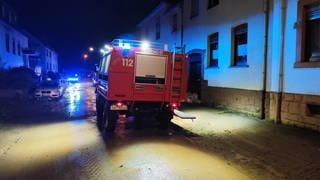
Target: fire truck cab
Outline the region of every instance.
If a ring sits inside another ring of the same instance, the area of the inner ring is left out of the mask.
[[[146,42],[130,40],[116,39],[110,45],[105,47],[103,51],[103,56],[99,64],[96,100],[97,120],[97,125],[100,130],[114,131],[119,114],[130,115],[135,116],[134,121],[139,125],[144,118],[157,118],[161,127],[166,128],[173,116],[173,111],[180,106],[180,103],[186,101],[187,81],[187,56],[182,53],[171,52],[167,50],[166,45],[163,46],[155,43],[151,44]]]

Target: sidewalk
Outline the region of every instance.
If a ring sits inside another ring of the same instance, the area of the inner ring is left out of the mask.
[[[197,106],[183,108],[183,111],[197,117],[195,120],[183,120],[176,117],[171,121],[183,128],[201,136],[189,138],[191,142],[200,146],[215,154],[220,155],[231,164],[247,171],[252,174],[256,174],[257,179],[263,177],[266,179],[320,179],[320,133],[310,130],[287,126],[273,123],[269,121],[262,120],[239,113],[237,113],[226,110]]]

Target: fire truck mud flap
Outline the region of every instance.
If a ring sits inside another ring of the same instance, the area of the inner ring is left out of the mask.
[[[176,109],[174,109],[174,115],[182,119],[189,119],[193,120],[197,118],[196,117],[188,114],[184,112],[180,111]]]

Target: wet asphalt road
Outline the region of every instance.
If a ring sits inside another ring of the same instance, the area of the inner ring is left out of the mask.
[[[100,134],[95,125],[95,97],[94,90],[89,82],[70,85],[66,90],[63,97],[57,101],[39,101],[23,103],[15,107],[16,117],[0,128],[0,179],[250,179],[246,173],[232,166],[220,157],[206,151],[190,142],[193,135],[173,125],[169,130],[161,130],[155,127],[151,123],[139,130],[132,128],[133,119],[122,117],[118,118],[118,125],[114,134]]]

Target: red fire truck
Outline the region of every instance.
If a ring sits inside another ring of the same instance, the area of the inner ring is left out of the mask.
[[[103,53],[103,57],[99,65],[96,101],[97,117],[97,125],[100,130],[114,131],[119,114],[132,115],[137,123],[142,122],[142,118],[149,118],[154,117],[158,120],[161,127],[166,128],[173,117],[173,111],[180,106],[180,103],[186,101],[187,81],[187,56],[182,53],[171,52],[167,50],[166,45],[162,46],[154,43],[152,44],[146,42],[130,40],[116,39],[109,46],[104,48]]]

